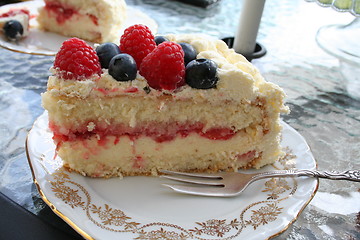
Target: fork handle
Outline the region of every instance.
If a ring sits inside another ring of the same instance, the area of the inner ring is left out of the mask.
[[[328,171],[306,170],[299,170],[293,169],[295,170],[283,170],[267,172],[262,173],[254,175],[253,180],[257,180],[265,178],[276,177],[287,177],[304,176],[322,178],[334,180],[347,180],[351,181],[360,182],[360,171],[358,170],[350,170],[342,172]]]

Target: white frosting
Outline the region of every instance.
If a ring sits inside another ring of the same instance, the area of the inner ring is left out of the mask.
[[[201,35],[168,35],[167,38],[172,41],[179,42],[186,42],[192,45],[198,52],[197,58],[205,58],[210,59],[216,62],[218,66],[217,74],[219,79],[216,88],[208,89],[195,89],[186,85],[174,91],[161,91],[153,89],[147,86],[147,82],[139,73],[134,81],[118,82],[109,75],[107,70],[104,68],[101,77],[96,77],[83,81],[62,80],[55,76],[49,77],[48,90],[55,95],[64,95],[81,98],[105,96],[103,95],[114,96],[128,94],[140,94],[149,97],[157,97],[163,94],[172,95],[177,98],[190,98],[197,102],[206,101],[230,100],[251,102],[260,96],[267,95],[267,98],[276,99],[278,107],[285,111],[283,104],[284,92],[276,85],[265,81],[257,69],[241,55],[236,53],[233,49],[229,49],[223,41],[210,39]],[[129,91],[130,88],[137,88],[139,91]],[[144,90],[145,87],[152,90],[149,93]]]

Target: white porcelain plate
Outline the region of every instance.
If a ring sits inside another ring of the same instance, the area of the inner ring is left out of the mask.
[[[29,10],[31,14],[29,35],[17,42],[12,42],[7,40],[0,31],[0,46],[13,51],[18,52],[37,55],[47,55],[51,56],[56,54],[60,48],[62,44],[68,37],[53,33],[43,31],[38,28],[38,24],[36,18],[38,14],[38,8],[44,5],[44,1],[28,1],[19,3],[3,5],[0,9],[0,13],[6,12],[11,9],[25,8]],[[156,22],[151,18],[140,10],[132,7],[127,6],[127,18],[124,24],[122,29],[119,29],[119,39],[125,28],[135,24],[142,24],[147,25],[151,29],[154,34],[156,34],[158,26]],[[94,43],[88,43],[91,45]]]
[[[85,239],[248,239],[266,239],[281,233],[294,221],[313,197],[318,187],[318,180],[314,178],[276,178],[259,181],[253,184],[239,196],[230,198],[201,197],[176,193],[161,184],[171,181],[156,177],[132,177],[104,179],[96,179],[82,176],[76,173],[71,173],[62,168],[62,161],[55,153],[55,146],[52,141],[52,134],[48,128],[48,118],[46,112],[37,119],[28,135],[26,147],[30,166],[33,172],[34,181],[44,201],[50,206],[53,211],[82,235]],[[316,169],[316,163],[307,144],[302,136],[287,124],[283,123],[283,136],[282,145],[288,154],[277,163],[259,170],[287,169],[291,168]],[[253,172],[256,170],[246,170],[246,172]]]

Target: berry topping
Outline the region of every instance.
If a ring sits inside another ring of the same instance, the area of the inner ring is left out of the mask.
[[[95,50],[99,58],[100,63],[102,68],[108,69],[109,67],[110,60],[116,55],[120,54],[121,53],[119,47],[114,43],[104,43],[98,46],[97,46]]]
[[[136,78],[137,72],[137,68],[136,63],[132,56],[131,56],[127,54],[118,54],[112,58],[109,64],[109,73],[112,77],[118,81],[128,81],[133,80]]]
[[[166,37],[162,36],[155,36],[154,40],[156,44],[157,45],[158,45],[163,42],[165,41],[169,41]]]
[[[184,54],[182,49],[180,45],[173,42],[162,42],[157,48],[144,58],[142,63],[140,67],[140,73],[147,81],[150,87],[159,90],[163,89],[166,90],[174,90],[181,86],[185,85],[185,75]]]
[[[20,39],[24,32],[23,26],[22,25],[19,21],[15,20],[11,20],[7,22],[6,22],[3,28],[5,36],[10,40],[12,41],[16,41]]]
[[[156,48],[156,44],[154,40],[154,37],[150,30],[146,25],[136,24],[125,29],[124,33],[121,37],[120,42],[120,49],[122,53],[126,53],[130,55],[134,58],[136,62],[138,67],[139,67],[141,63],[145,56],[146,56]]]
[[[186,83],[193,88],[200,89],[207,89],[215,87],[218,80],[217,73],[217,64],[213,61],[209,59],[200,58],[202,59],[197,59],[190,62],[186,67]]]
[[[64,41],[59,51],[56,55],[54,63],[54,67],[59,71],[59,76],[65,79],[72,79],[81,80],[89,77],[95,74],[101,75],[101,68],[98,57],[94,49],[90,46],[84,41],[80,39],[76,38],[71,38],[65,41]]]
[[[184,56],[185,66],[191,61],[195,59],[196,59],[197,53],[193,46],[187,43],[179,43],[181,46],[184,52]]]

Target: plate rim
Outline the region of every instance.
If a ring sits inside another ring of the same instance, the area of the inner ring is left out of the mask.
[[[36,188],[39,193],[41,198],[50,208],[54,213],[69,225],[79,234],[83,237],[88,240],[96,240],[93,238],[83,230],[79,227],[65,215],[60,211],[56,208],[56,207],[46,196],[46,195],[41,188],[37,179],[36,178],[34,168],[31,162],[31,157],[28,148],[29,135],[31,130],[34,128],[32,127],[28,133],[25,142],[25,150],[27,158],[28,163],[31,171],[33,182]]]
[[[36,177],[34,168],[29,151],[29,137],[35,126],[41,117],[46,114],[45,110],[34,122],[31,128],[28,132],[25,142],[25,148],[27,159],[32,175],[33,181],[43,201],[50,207],[52,211],[74,229],[78,233],[83,237],[88,240],[95,240],[92,236],[80,227],[73,221],[64,214],[58,209],[57,210],[56,204],[52,203],[46,195],[42,189]],[[313,178],[315,181],[314,189],[312,190],[311,194],[298,211],[296,215],[294,215],[290,221],[281,229],[277,232],[264,239],[268,240],[274,237],[278,236],[287,230],[299,217],[312,200],[316,194],[318,190],[319,186],[319,178]],[[306,145],[310,153],[316,170],[318,165],[316,160],[312,153],[310,148],[306,140],[301,134],[288,124],[281,119],[281,124],[286,126],[290,130],[294,133],[298,135]],[[230,238],[231,239],[235,239],[237,236]]]

